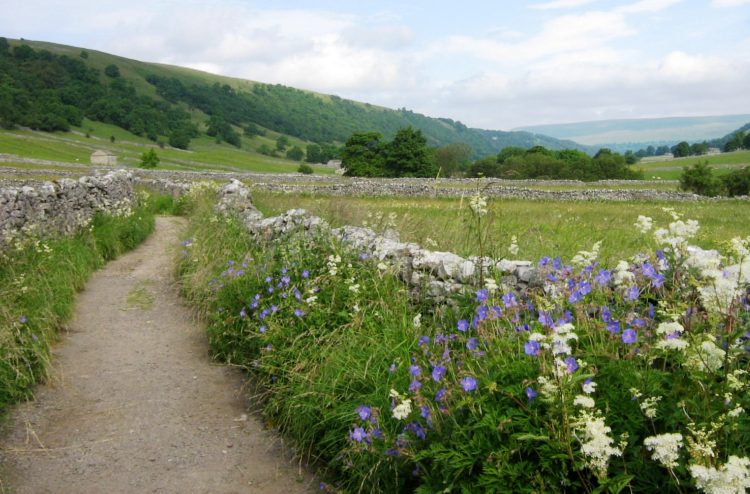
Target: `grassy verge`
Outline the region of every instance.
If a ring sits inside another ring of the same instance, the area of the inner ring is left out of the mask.
[[[154,213],[160,212],[171,199],[152,194],[150,199],[126,218],[97,214],[87,227],[74,236],[49,239],[30,239],[16,244],[0,258],[0,374],[0,413],[13,403],[30,397],[33,385],[47,378],[50,344],[55,341],[57,332],[72,315],[77,291],[81,290],[91,273],[119,255],[138,246],[154,229]]]
[[[654,246],[650,239],[634,233],[633,222],[638,215],[648,216],[661,223],[668,223],[670,216],[662,207],[675,207],[687,217],[700,221],[701,229],[693,243],[707,249],[716,248],[718,240],[744,235],[750,230],[750,218],[746,215],[747,202],[693,203],[637,202],[628,203],[584,201],[580,202],[533,201],[508,199],[490,201],[488,217],[489,239],[485,252],[497,258],[514,258],[509,251],[511,236],[516,235],[523,259],[538,259],[544,256],[571,258],[579,251],[589,249],[594,242],[603,241],[600,256],[603,263],[612,264],[638,253],[644,244]],[[401,235],[402,241],[415,242],[431,250],[450,251],[465,257],[478,254],[479,249],[476,237],[470,232],[471,216],[468,199],[388,198],[349,197],[295,194],[275,194],[254,190],[253,197],[257,207],[267,216],[273,216],[294,208],[305,208],[329,221],[335,227],[346,225],[367,226],[378,232],[393,226]]]
[[[213,217],[209,197],[195,203],[184,248],[178,263],[184,294],[207,319],[210,342],[217,358],[246,368],[254,374],[268,424],[294,441],[302,453],[323,467],[329,480],[320,486],[326,492],[422,493],[445,492],[537,493],[542,492],[709,492],[706,482],[727,482],[741,492],[750,475],[745,447],[750,438],[747,360],[748,302],[744,296],[748,280],[732,270],[712,271],[710,262],[686,263],[684,238],[690,238],[695,228],[670,216],[664,221],[653,219],[656,226],[668,226],[657,244],[652,233],[636,235],[644,257],[617,267],[596,259],[596,249],[557,259],[543,258],[539,264],[552,290],[533,289],[524,297],[488,283],[443,305],[433,306],[396,276],[393,268],[349,247],[345,238],[294,236],[270,242],[254,242],[233,219]],[[748,241],[724,244],[725,266],[736,262],[750,270]],[[490,215],[471,215],[461,235],[483,235]],[[618,204],[632,231],[641,207]],[[437,217],[439,233],[451,234],[444,207]],[[597,237],[579,232],[580,249],[588,250]],[[614,231],[603,238],[616,244],[624,234]],[[662,242],[676,246],[683,256],[668,252]],[[546,254],[557,258],[558,247],[548,246]],[[534,258],[522,247],[519,258]],[[566,216],[577,216],[574,203]],[[581,227],[565,226],[568,235]],[[502,273],[490,273],[498,282]]]

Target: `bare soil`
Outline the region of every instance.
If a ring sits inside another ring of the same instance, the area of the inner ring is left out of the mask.
[[[312,475],[292,463],[280,439],[264,428],[260,418],[248,411],[250,404],[242,371],[211,363],[204,331],[181,301],[171,275],[171,247],[178,242],[179,219],[158,217],[156,231],[141,247],[112,262],[93,275],[78,300],[75,317],[53,352],[53,379],[36,390],[36,400],[16,406],[2,432],[0,460],[3,492],[38,494],[199,493],[298,493],[315,491]]]

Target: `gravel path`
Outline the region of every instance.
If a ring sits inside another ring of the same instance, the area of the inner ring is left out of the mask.
[[[0,463],[3,492],[39,494],[196,493],[286,493],[313,492],[311,474],[290,463],[279,439],[264,430],[259,418],[249,413],[243,374],[238,370],[210,363],[205,335],[181,302],[171,279],[169,247],[178,241],[179,219],[158,217],[156,231],[141,247],[112,262],[93,275],[77,302],[76,315],[54,352],[53,382],[37,389],[35,401],[19,405],[10,416],[2,432]]]

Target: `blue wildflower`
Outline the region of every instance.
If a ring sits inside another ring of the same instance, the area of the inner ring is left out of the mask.
[[[552,261],[549,257],[545,256],[543,256],[538,263],[539,267],[543,267],[547,265]]]
[[[460,383],[464,390],[465,391],[469,392],[475,390],[477,386],[477,380],[470,376],[467,376],[467,377],[460,381]]]
[[[568,372],[572,374],[573,373],[578,369],[578,365],[576,359],[573,357],[569,357],[564,360],[564,362],[566,365]]]
[[[443,377],[446,371],[445,367],[440,365],[436,365],[433,369],[432,374],[432,378],[435,382],[439,382]]]
[[[469,339],[466,345],[466,348],[470,350],[475,350],[478,344],[476,338],[473,337]]]
[[[492,319],[494,319],[502,316],[502,311],[500,307],[496,306],[491,306],[490,311],[490,312]]]
[[[302,273],[302,277],[304,278],[308,278],[309,276],[309,270],[304,270]]]
[[[469,326],[469,324],[467,320],[463,319],[459,321],[457,326],[459,331],[465,332],[468,330]]]
[[[581,295],[578,290],[574,290],[571,294],[568,299],[569,303],[575,303],[581,300]]]
[[[409,371],[410,374],[416,377],[420,375],[422,371],[419,365],[413,364],[415,365],[411,365]]]
[[[412,381],[409,387],[409,391],[414,393],[418,391],[422,386],[422,383],[416,380],[415,380],[413,381]]]
[[[539,315],[538,320],[542,325],[547,327],[551,327],[553,323],[553,319],[549,313],[547,312],[542,311]]]
[[[579,291],[582,296],[585,296],[591,292],[591,287],[589,283],[589,282],[584,280],[580,283],[579,287]]]
[[[27,318],[25,316],[21,316],[20,319],[19,319],[22,324],[25,324],[27,322]]]
[[[477,301],[482,302],[486,301],[489,296],[488,290],[486,289],[481,289],[476,291],[476,297]]]
[[[525,344],[524,347],[525,354],[530,355],[535,357],[539,354],[540,348],[539,344],[536,340],[531,340]]]
[[[361,253],[360,255],[360,259],[362,260],[366,260],[368,258],[368,254],[366,253]]]
[[[246,315],[246,314],[245,310],[241,310],[239,314],[240,317],[245,317]]]
[[[367,420],[371,415],[371,408],[365,405],[361,405],[363,406],[358,407],[355,411],[359,416],[362,421]]]
[[[513,307],[518,305],[515,296],[513,292],[509,292],[505,294],[504,294],[502,298],[503,303],[507,309],[508,308]]]
[[[553,263],[552,265],[553,269],[558,270],[562,267],[561,257],[556,257],[553,259]]]
[[[626,295],[629,300],[637,300],[639,296],[639,291],[637,287],[636,286],[632,286],[627,290],[627,294]]]
[[[607,325],[607,330],[613,334],[619,333],[620,329],[620,324],[618,320],[611,320]]]
[[[395,372],[396,368],[396,364],[394,362],[393,365],[392,363],[389,369],[391,373]]]
[[[265,325],[262,325],[261,327],[260,325],[259,332],[264,333],[267,329]]]
[[[350,432],[349,439],[357,442],[361,442],[366,438],[370,436],[370,434],[366,433],[365,432],[363,428],[359,427],[354,429],[354,431]]]
[[[483,305],[477,307],[476,311],[480,320],[488,319],[489,315],[489,311],[487,307]]]
[[[440,402],[443,398],[446,393],[446,391],[444,387],[437,392],[435,396],[435,400],[436,402]]]
[[[294,315],[298,317],[301,317],[305,315],[305,312],[302,310],[298,308],[294,310]]]
[[[664,275],[660,274],[657,274],[652,277],[651,282],[654,287],[658,288],[662,286],[664,282]]]
[[[635,331],[633,329],[629,328],[623,332],[622,337],[622,342],[625,344],[631,344],[635,343],[637,339],[637,335]]]
[[[536,393],[531,387],[527,387],[525,391],[529,402],[530,403],[533,401],[534,397],[538,396],[537,395],[537,391]]]
[[[430,338],[426,336],[422,336],[419,341],[419,346],[425,345],[429,344],[430,340]]]
[[[606,306],[602,306],[601,310],[601,314],[602,320],[606,323],[610,322],[611,320],[611,313],[608,307]]]

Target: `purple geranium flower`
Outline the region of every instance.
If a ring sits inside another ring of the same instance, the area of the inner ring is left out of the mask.
[[[477,301],[482,302],[486,301],[489,295],[488,290],[484,289],[477,290],[476,297]]]
[[[469,339],[466,345],[466,348],[470,350],[475,350],[478,344],[476,338],[473,337]]]
[[[460,383],[465,391],[469,392],[475,390],[477,386],[477,380],[470,376],[467,376],[467,377],[460,381]]]
[[[527,387],[525,391],[529,402],[530,404],[537,395],[537,391],[536,393],[531,387]]]
[[[624,331],[622,335],[622,340],[624,344],[631,344],[635,343],[637,339],[637,335],[635,331],[633,329],[629,328],[625,330]]]
[[[573,357],[569,357],[564,360],[564,362],[566,365],[568,372],[572,374],[573,373],[578,369],[578,365],[576,359]]]
[[[626,295],[627,299],[632,300],[637,300],[639,296],[639,291],[637,287],[635,286],[631,286],[627,291]]]
[[[524,347],[525,353],[528,355],[535,356],[535,358],[538,354],[540,349],[539,343],[536,341],[532,340],[528,342],[527,342]]]
[[[370,436],[370,434],[366,433],[365,432],[363,428],[359,427],[354,429],[354,431],[350,432],[349,439],[358,442],[360,442],[366,438]]]
[[[424,345],[429,344],[430,340],[430,338],[426,336],[422,336],[419,341],[419,344],[417,345],[421,346]]]
[[[359,407],[355,410],[355,411],[359,416],[361,420],[367,420],[371,415],[371,408],[367,406],[363,405]]]
[[[463,319],[459,321],[457,326],[459,331],[465,332],[468,330],[469,326],[469,324],[467,320],[465,319]]]
[[[440,365],[435,365],[432,372],[432,377],[435,382],[439,382],[442,378],[443,377],[445,372],[446,372],[446,368],[445,367]]]
[[[421,368],[417,365],[411,365],[409,371],[409,373],[416,377],[417,376],[421,374]]]

